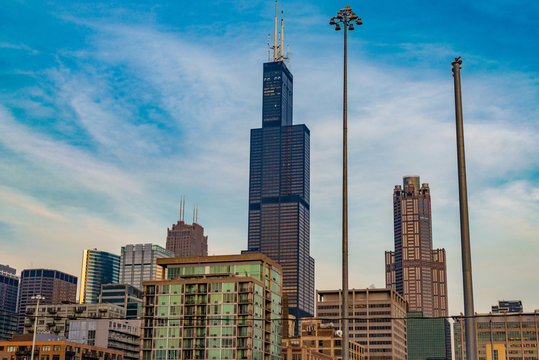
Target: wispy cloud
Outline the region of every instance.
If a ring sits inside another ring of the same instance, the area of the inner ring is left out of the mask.
[[[68,272],[79,273],[81,249],[95,246],[118,253],[121,244],[137,242],[165,242],[166,227],[175,221],[177,200],[182,193],[201,208],[201,221],[210,237],[210,253],[231,253],[246,248],[249,129],[261,125],[261,63],[266,55],[252,43],[251,34],[204,34],[204,41],[179,31],[172,31],[153,25],[81,21],[76,24],[91,30],[84,49],[60,49],[55,67],[40,70],[35,86],[21,90],[0,108],[0,180],[0,196],[7,202],[0,213],[0,219],[10,230],[0,226],[0,238],[3,244],[13,237],[26,245],[39,238],[48,244],[29,249],[34,266],[54,266],[51,253],[61,249]],[[431,186],[433,197],[434,245],[448,249],[451,312],[459,312],[460,262],[452,81],[449,67],[443,73],[424,62],[403,66],[380,63],[366,55],[349,59],[349,146],[351,287],[384,286],[383,252],[393,248],[391,190],[408,173],[418,174]],[[534,238],[538,231],[537,146],[536,104],[537,84],[533,75],[516,71],[493,75],[472,68],[463,80],[470,200],[476,285],[491,283],[489,265],[479,254],[490,243],[488,261],[507,264],[497,277],[499,292],[482,291],[477,309],[482,312],[502,294],[514,290],[513,271],[502,272],[518,261],[522,268],[531,268],[534,261],[529,254],[537,253]],[[322,58],[318,54],[334,45],[331,37],[319,37],[316,47],[296,47],[293,61],[295,121],[311,128],[311,250],[317,262],[317,288],[334,288],[340,256],[338,245],[340,241],[341,57]],[[451,55],[452,45],[433,43],[400,45],[413,56],[432,54],[437,59]],[[32,121],[19,116],[13,101],[31,106],[30,117],[51,118],[49,125],[33,126]],[[539,307],[539,294],[522,283],[529,306]],[[504,251],[508,235],[514,248],[529,250],[520,259]],[[15,245],[11,245],[10,263],[29,267],[29,261],[15,254]]]

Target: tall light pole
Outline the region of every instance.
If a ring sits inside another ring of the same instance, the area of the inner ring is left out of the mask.
[[[458,56],[452,64],[454,82],[456,125],[457,151],[460,215],[461,243],[463,282],[464,305],[465,315],[464,323],[465,327],[466,347],[466,358],[469,360],[477,360],[477,348],[474,315],[473,292],[470,243],[469,224],[465,160],[464,137],[462,109],[460,74],[462,59]]]
[[[46,298],[45,297],[40,295],[36,295],[31,297],[31,299],[36,300],[37,300],[36,306],[36,310],[34,324],[34,328],[32,345],[31,356],[31,360],[34,360],[34,355],[36,338],[37,326],[38,319],[39,305],[40,300],[44,300]]]
[[[349,356],[348,346],[349,348],[348,308],[348,218],[347,185],[347,30],[354,31],[354,22],[358,25],[362,25],[362,20],[353,12],[349,5],[339,11],[336,17],[331,18],[329,25],[335,26],[336,31],[341,29],[340,23],[343,25],[344,33],[343,93],[343,167],[342,222],[342,313],[341,326],[343,335],[342,340],[342,360],[348,360]]]

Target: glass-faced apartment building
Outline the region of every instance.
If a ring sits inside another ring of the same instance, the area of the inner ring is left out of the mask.
[[[144,282],[145,289],[143,319],[143,341],[142,360],[193,359],[252,359],[256,360],[269,359],[275,360],[280,359],[281,349],[281,268],[278,264],[262,254],[245,254],[220,256],[159,259],[157,263],[163,273],[163,280]]]
[[[102,284],[118,283],[120,258],[118,255],[95,249],[84,249],[83,254],[81,276],[79,299],[80,304],[89,304],[98,303]]]

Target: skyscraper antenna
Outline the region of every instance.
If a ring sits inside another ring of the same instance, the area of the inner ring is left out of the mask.
[[[284,53],[283,45],[284,41],[284,24],[283,15],[283,11],[281,11],[281,27],[280,38],[279,53],[280,51],[279,61],[283,61]]]
[[[185,221],[185,196],[183,196],[182,211],[182,217],[181,221]]]
[[[273,60],[274,62],[277,61],[277,19],[277,0],[275,2],[275,7],[274,26],[274,36],[273,55]]]

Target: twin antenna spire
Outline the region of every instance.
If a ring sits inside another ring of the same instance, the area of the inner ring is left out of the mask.
[[[277,5],[277,0],[276,0],[275,5],[274,30],[274,42],[272,47],[270,41],[270,36],[268,33],[268,62],[272,61],[271,58],[271,49],[273,49],[273,62],[283,61],[286,60],[287,64],[289,63],[288,48],[286,56],[284,54],[284,28],[283,11],[281,11],[281,27],[279,35],[278,32],[278,28]]]
[[[186,204],[185,196],[182,196],[180,199],[180,215],[179,220],[184,222],[185,220],[185,202]],[[193,223],[198,223],[198,206],[196,205],[193,209]]]

